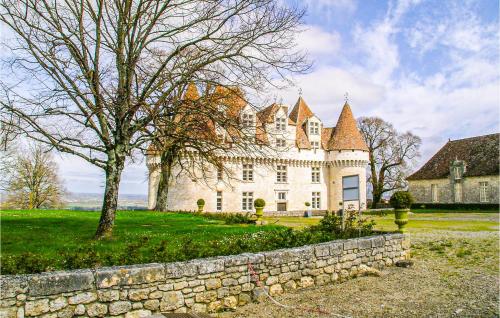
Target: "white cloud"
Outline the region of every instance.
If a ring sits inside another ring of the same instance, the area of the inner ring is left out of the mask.
[[[320,58],[324,55],[332,55],[336,53],[339,49],[341,45],[341,38],[339,33],[335,32],[328,32],[316,26],[309,25],[304,27],[304,31],[298,34],[296,38],[297,43],[299,48],[303,50],[313,57]]]

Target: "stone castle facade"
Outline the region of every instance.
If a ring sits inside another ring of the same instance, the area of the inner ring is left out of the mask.
[[[500,180],[499,173],[499,145],[500,141],[499,134],[488,135],[449,141],[419,170],[407,178],[410,191],[418,203],[469,203],[498,204]]]
[[[248,105],[242,105],[237,114],[252,127],[261,127],[265,134],[258,134],[257,138],[266,143],[276,151],[271,155],[239,156],[235,154],[220,154],[224,170],[215,168],[203,172],[204,178],[194,178],[189,174],[174,168],[174,177],[171,182],[167,201],[169,210],[184,210],[191,211],[197,209],[196,201],[201,198],[205,200],[205,211],[214,212],[241,212],[254,211],[253,201],[259,197],[266,201],[265,212],[277,211],[282,212],[305,211],[305,202],[310,202],[312,211],[337,211],[343,208],[358,209],[366,209],[366,168],[368,161],[368,149],[358,129],[350,107],[346,102],[342,109],[336,127],[325,128],[320,119],[311,110],[301,96],[290,113],[287,106],[274,104],[258,112]],[[154,208],[156,201],[156,195],[160,174],[158,164],[160,159],[157,153],[148,152],[147,163],[149,170],[149,208]]]

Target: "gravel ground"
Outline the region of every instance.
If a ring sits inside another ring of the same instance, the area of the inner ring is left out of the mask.
[[[301,309],[284,309],[268,301],[263,303],[244,306],[231,313],[221,313],[219,317],[395,317],[499,317],[499,283],[498,268],[499,257],[498,234],[494,232],[457,232],[435,231],[430,233],[412,234],[412,250],[414,266],[406,269],[394,267],[386,268],[382,277],[361,277],[337,284],[301,290],[275,298],[280,302]],[[318,309],[327,313],[317,313]]]

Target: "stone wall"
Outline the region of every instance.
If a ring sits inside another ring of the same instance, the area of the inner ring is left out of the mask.
[[[341,240],[320,244],[253,254],[246,254],[163,264],[149,264],[45,273],[31,275],[1,276],[1,300],[0,317],[97,317],[143,317],[162,312],[215,312],[224,308],[232,308],[266,297],[261,288],[257,286],[253,277],[257,278],[272,296],[296,289],[327,284],[364,274],[370,267],[379,268],[390,265],[409,256],[409,236],[400,234],[387,234],[357,239]],[[254,277],[249,274],[249,263],[257,273]]]
[[[498,203],[499,199],[500,176],[483,176],[481,177],[465,177],[461,179],[462,187],[462,203]],[[432,203],[431,186],[433,184],[437,185],[438,199],[435,203],[455,203],[454,196],[454,181],[449,178],[442,178],[444,179],[420,180],[409,180],[409,190],[414,197],[416,202],[421,203]],[[487,202],[480,202],[480,182],[487,182],[488,186],[487,191]]]

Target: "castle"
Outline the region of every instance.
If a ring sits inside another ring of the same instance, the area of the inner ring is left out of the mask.
[[[345,102],[335,127],[324,127],[320,119],[311,110],[303,98],[300,96],[290,113],[287,105],[273,104],[260,111],[256,111],[248,105],[242,104],[238,110],[238,116],[250,126],[264,128],[255,130],[256,139],[266,142],[270,146],[277,150],[273,156],[264,156],[260,153],[253,156],[235,155],[234,153],[221,155],[221,160],[225,170],[215,167],[210,171],[204,171],[204,175],[210,177],[198,180],[181,171],[172,173],[175,177],[171,180],[168,198],[168,209],[172,211],[181,210],[191,211],[197,209],[196,200],[202,198],[205,202],[205,211],[214,212],[243,212],[254,211],[253,201],[258,198],[266,200],[265,212],[273,211],[285,213],[302,211],[306,210],[305,202],[309,202],[312,211],[337,211],[341,209],[366,209],[366,169],[368,162],[368,149],[358,129],[349,104]],[[160,173],[158,166],[159,156],[154,152],[147,152],[147,163],[149,171],[148,207],[154,209]]]

